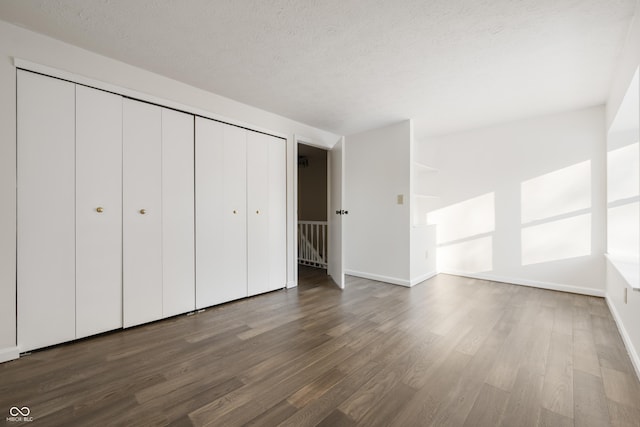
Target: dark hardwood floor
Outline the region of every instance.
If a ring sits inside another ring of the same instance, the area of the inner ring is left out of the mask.
[[[640,385],[604,299],[443,275],[410,289],[357,278],[348,278],[346,290],[340,292],[320,270],[300,268],[300,287],[225,304],[195,315],[178,317],[39,351],[15,361],[0,364],[0,409],[4,420],[12,406],[29,406],[34,426],[47,425],[73,426],[233,425],[294,426],[640,426]],[[7,420],[6,425],[25,425]]]

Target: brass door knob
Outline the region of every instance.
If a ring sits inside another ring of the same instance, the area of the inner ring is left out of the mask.
[[[143,215],[146,214],[146,210],[144,209],[140,209],[139,213]]]
[[[102,207],[97,207],[96,210],[96,212],[100,213],[104,212],[104,208]]]

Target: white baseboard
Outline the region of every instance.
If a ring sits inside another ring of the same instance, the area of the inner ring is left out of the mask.
[[[477,279],[538,288],[599,297],[605,297],[605,291],[602,290],[550,282],[546,282],[520,279],[488,274],[478,273],[470,273],[462,271],[452,270],[444,270],[436,272],[431,272],[410,281],[393,277],[379,275],[350,270],[345,270],[345,274],[407,287],[411,287],[440,273],[472,278]]]
[[[436,270],[432,272],[426,273],[411,280],[410,282],[410,286],[414,286],[433,277],[437,275],[437,274]]]
[[[362,272],[350,270],[345,270],[344,273],[348,275],[359,277],[372,280],[384,282],[391,284],[407,287],[411,287],[412,286],[409,280],[392,277],[373,274]]]
[[[471,273],[453,270],[443,270],[438,272],[441,273],[478,279],[505,283],[510,284],[539,288],[558,291],[601,297],[605,297],[605,291],[603,290],[595,289],[555,283],[520,279],[481,273]]]
[[[6,362],[12,360],[18,359],[20,354],[18,348],[16,347],[12,347],[8,348],[0,349],[0,363]]]
[[[287,289],[295,287],[297,287],[297,283],[293,281],[291,281],[287,283],[286,286]]]
[[[631,339],[618,312],[608,296],[606,296],[605,299],[614,319],[618,329],[622,337],[627,351],[634,367],[636,374],[640,381],[640,357],[637,350],[635,348]]]

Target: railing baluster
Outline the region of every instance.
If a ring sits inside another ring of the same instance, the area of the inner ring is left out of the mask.
[[[316,232],[317,228],[316,224],[312,224],[311,226],[312,230],[312,248],[317,248],[317,237]],[[314,260],[315,262],[315,259]]]
[[[311,249],[313,246],[312,239],[312,235],[311,233],[312,229],[311,224],[307,224],[307,240],[306,244],[308,252],[307,260],[308,260],[310,264],[312,261],[311,253]]]
[[[313,247],[313,243],[311,246],[307,245],[307,258],[310,262],[311,260],[311,248]],[[307,224],[307,236],[310,236],[311,234],[311,224]]]
[[[326,259],[326,224],[323,224],[322,229],[322,250],[321,254],[323,263],[326,264],[327,260]]]
[[[303,224],[305,240],[304,251],[304,256],[305,262],[308,258],[307,253],[308,247],[306,244],[308,240],[307,229],[307,224]]]

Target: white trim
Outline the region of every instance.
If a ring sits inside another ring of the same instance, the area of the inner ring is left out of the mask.
[[[440,273],[466,277],[483,280],[506,283],[516,285],[532,287],[557,291],[600,297],[605,297],[605,291],[603,290],[556,283],[550,282],[545,282],[498,276],[484,273],[472,273],[455,270],[441,270]]]
[[[18,347],[8,347],[10,348],[0,349],[0,363],[1,363],[13,360],[18,359],[20,354]]]
[[[409,286],[414,286],[436,276],[438,273],[435,271],[431,272],[429,272],[419,276],[411,280]]]
[[[411,287],[410,281],[408,280],[392,277],[373,274],[344,269],[344,274],[363,278],[387,283],[407,287]]]
[[[294,274],[295,278],[295,283],[291,286],[286,287],[293,287],[298,286],[298,225],[299,221],[298,212],[299,211],[298,204],[298,184],[299,180],[298,171],[298,145],[301,144],[324,150],[326,153],[326,163],[327,181],[326,185],[327,195],[327,228],[329,223],[331,208],[331,168],[329,152],[331,148],[315,142],[310,138],[297,134],[293,134],[294,169],[293,189],[294,207],[294,257],[296,265]],[[327,256],[327,275],[329,270],[329,259]],[[329,241],[329,237],[327,233],[327,244]]]
[[[326,151],[332,150],[331,149],[331,147],[318,143],[315,142],[310,138],[295,134],[295,139],[298,143],[316,148]]]
[[[618,312],[615,307],[615,304],[612,303],[608,295],[605,298],[605,299],[614,319],[621,336],[622,336],[625,346],[635,370],[636,374],[640,381],[640,357],[637,350],[636,350],[630,337]]]
[[[298,247],[298,209],[298,168],[297,163],[299,138],[303,138],[300,136],[294,133],[292,146],[293,154],[292,164],[293,176],[292,182],[293,186],[292,196],[293,198],[293,252],[292,257],[295,258],[295,265],[293,269],[293,284],[288,283],[286,288],[297,287],[298,285],[298,263],[297,259]]]
[[[293,288],[298,286],[297,281],[289,281],[286,286],[287,289]]]
[[[90,78],[64,70],[58,69],[19,58],[14,58],[14,67],[39,73],[107,91],[170,108],[233,125],[264,133],[281,138],[286,140],[290,140],[290,135],[259,127],[249,123],[231,118],[205,110],[145,93]],[[242,104],[250,107],[248,104]]]

